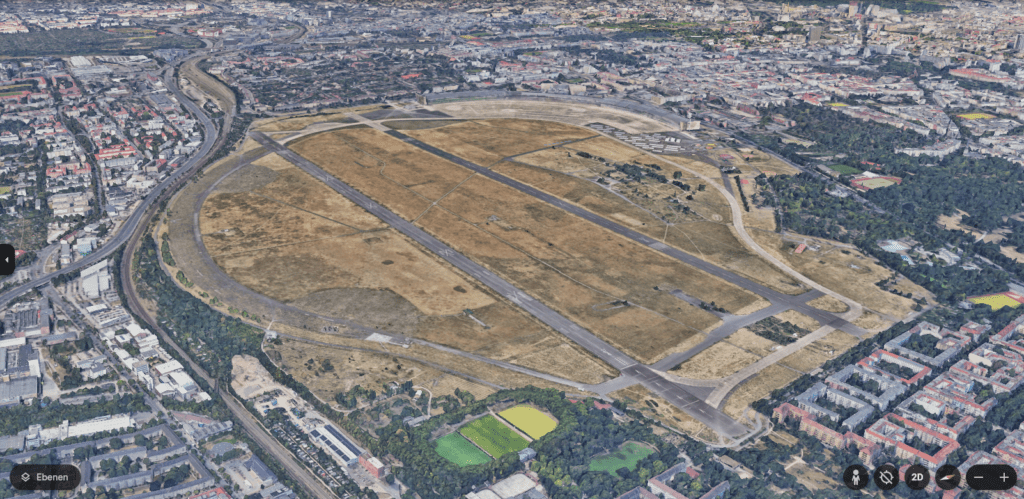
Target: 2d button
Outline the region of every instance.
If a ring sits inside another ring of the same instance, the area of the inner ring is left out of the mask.
[[[1007,465],[989,464],[991,465],[977,465],[970,467],[967,472],[966,481],[969,486],[974,489],[979,490],[1001,491],[1008,490],[1017,484],[1017,474],[1015,470],[1012,466]]]
[[[844,471],[843,480],[847,487],[853,490],[860,490],[866,487],[868,483],[869,477],[868,471],[864,466],[858,465],[851,465]]]
[[[882,490],[890,490],[896,487],[899,482],[899,473],[897,468],[891,464],[884,464],[876,469],[874,473],[874,483]]]
[[[937,469],[935,478],[936,484],[938,487],[944,490],[951,490],[959,486],[961,479],[961,474],[957,467],[950,465],[945,465]]]
[[[926,488],[930,480],[930,472],[926,467],[919,465],[911,465],[904,471],[904,480],[910,489],[915,490],[922,490]]]
[[[81,472],[76,466],[70,465],[18,465],[13,467],[10,473],[10,480],[13,487],[18,490],[48,491],[53,490],[73,490],[81,483]]]
[[[0,275],[10,275],[14,273],[16,264],[16,256],[14,247],[8,244],[0,244]]]

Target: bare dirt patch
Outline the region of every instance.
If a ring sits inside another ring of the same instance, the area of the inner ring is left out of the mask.
[[[882,319],[880,316],[868,311],[864,311],[857,319],[853,321],[853,324],[869,331],[876,332],[883,330],[891,325],[891,323]]]
[[[724,340],[729,343],[761,357],[766,356],[779,347],[777,343],[757,335],[746,328],[741,328]]]
[[[477,287],[441,265],[391,229],[354,236],[323,239],[313,244],[300,244],[215,256],[215,260],[230,275],[248,288],[283,302],[326,297],[317,294],[331,290],[349,288],[386,289],[392,290],[427,315],[448,315],[487,305],[495,301]],[[457,292],[456,286],[468,292]]]
[[[807,305],[827,312],[838,313],[844,313],[849,310],[849,306],[845,303],[829,295],[824,295],[807,302]]]
[[[1006,246],[1001,246],[1000,251],[1003,255],[1007,257],[1015,260],[1019,263],[1024,263],[1024,252],[1019,251],[1024,249],[1024,248],[1018,248]]]
[[[598,137],[517,157],[514,163],[501,163],[492,168],[497,171],[554,195],[566,198],[598,214],[784,293],[797,294],[805,290],[802,285],[755,255],[741,244],[729,225],[732,215],[728,202],[718,191],[709,187],[700,192],[699,187],[706,182],[685,171],[678,181],[690,187],[684,191],[675,185],[648,178],[638,180],[612,168],[610,163],[633,162],[645,168],[654,165],[661,169],[651,171],[673,179],[678,168],[609,138]],[[720,171],[711,165],[679,158],[676,162],[716,178],[720,178]],[[774,229],[774,216],[769,209],[756,214],[766,228]],[[578,156],[580,152],[591,154],[591,158]]]
[[[841,331],[833,331],[821,339],[816,341],[799,351],[788,356],[781,361],[782,364],[802,372],[809,372],[819,367],[825,362],[840,355],[859,341],[856,337]]]
[[[750,404],[771,394],[772,391],[785,386],[799,378],[801,374],[797,372],[779,365],[771,365],[761,371],[758,375],[739,386],[729,397],[726,401],[723,410],[729,416],[738,419]]]
[[[797,271],[825,287],[854,300],[871,309],[900,318],[904,317],[911,312],[914,304],[912,300],[894,295],[878,288],[875,283],[893,276],[893,272],[883,267],[874,260],[865,256],[856,250],[829,245],[818,238],[814,240],[819,245],[819,251],[805,251],[799,255],[790,250],[796,243],[782,241],[779,234],[753,230],[750,235],[767,251],[772,253]]]
[[[290,117],[274,118],[261,121],[253,126],[253,130],[265,132],[274,132],[290,130],[301,130],[310,125],[325,122],[337,122],[342,123],[355,122],[355,120],[345,115],[346,112],[361,113],[378,109],[384,106],[381,104],[371,105],[340,109],[330,110],[314,115],[307,115],[289,118]]]
[[[820,326],[819,322],[801,313],[794,310],[788,310],[774,316],[778,319],[789,322],[797,326],[810,331],[817,330]]]
[[[396,130],[417,130],[439,128],[453,124],[462,122],[464,120],[433,120],[426,119],[422,120],[407,120],[385,121],[381,123],[389,128]]]
[[[504,158],[551,146],[558,142],[583,138],[595,135],[593,131],[565,124],[543,121],[510,120],[480,120],[455,124],[441,128],[426,130],[411,130],[407,134],[427,143],[444,149],[458,156],[485,166],[490,165]]]
[[[264,167],[277,171],[297,168],[295,166],[275,153],[272,153],[256,160],[251,164]]]
[[[232,377],[231,386],[242,398],[247,400],[283,387],[276,382],[267,370],[260,363],[258,359],[249,355],[236,355],[231,359],[232,365]]]
[[[279,365],[323,400],[332,401],[338,393],[348,392],[357,385],[379,391],[385,383],[412,381],[415,385],[427,387],[435,397],[454,394],[454,389],[467,390],[477,397],[484,397],[494,392],[493,388],[456,377],[410,359],[400,358],[383,353],[373,353],[326,347],[310,349],[308,344],[283,338],[281,346],[268,345],[267,351],[280,353]],[[325,360],[334,368],[328,371],[323,369]],[[448,383],[440,383],[450,377]]]
[[[740,148],[736,150],[745,160],[746,165],[752,167],[761,173],[765,173],[768,175],[777,174],[794,175],[800,172],[799,171],[780,160],[766,153],[756,149],[750,148]]]
[[[352,228],[251,193],[240,192],[211,195],[200,214],[200,229],[204,236],[204,243],[211,255],[226,255],[249,252],[256,252],[275,247],[313,244],[326,239],[357,233]]]
[[[725,342],[718,342],[710,347],[691,358],[670,372],[675,375],[682,377],[694,379],[716,379],[728,376],[751,364],[760,359],[758,356]]]
[[[608,397],[626,401],[628,405],[659,420],[666,425],[695,437],[702,434],[706,437],[713,433],[707,426],[657,396],[639,384],[610,393]]]

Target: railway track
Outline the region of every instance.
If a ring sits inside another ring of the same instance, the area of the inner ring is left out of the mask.
[[[153,218],[159,212],[161,204],[171,197],[191,176],[197,173],[214,152],[225,146],[227,134],[218,132],[206,117],[206,137],[217,137],[212,146],[176,181],[169,185],[149,207],[139,220],[125,244],[119,268],[120,281],[129,309],[147,324],[190,365],[192,369],[212,386],[218,386],[208,372],[200,366],[175,342],[142,305],[135,290],[131,265],[134,254],[142,237],[146,234]],[[258,444],[277,459],[290,477],[303,487],[311,497],[320,498],[337,497],[332,491],[298,462],[292,453],[273,437],[232,394],[220,387],[217,392],[233,415],[239,420],[246,433]],[[201,109],[181,93],[172,77],[169,87],[181,102],[199,117],[205,117]],[[229,130],[236,110],[232,109],[225,115],[223,130]]]

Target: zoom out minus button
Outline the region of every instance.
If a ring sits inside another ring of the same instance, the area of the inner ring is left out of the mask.
[[[977,490],[1000,491],[1009,490],[1017,484],[1017,475],[1016,470],[1010,465],[990,464],[988,465],[976,465],[969,468],[966,474],[967,485],[973,489]]]

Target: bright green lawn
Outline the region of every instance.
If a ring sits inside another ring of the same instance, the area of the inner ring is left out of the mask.
[[[492,460],[489,456],[474,445],[464,437],[458,433],[452,433],[436,440],[435,445],[436,452],[446,459],[461,467],[478,464],[482,464]]]
[[[517,452],[527,447],[528,442],[512,430],[499,421],[493,416],[489,415],[482,418],[475,420],[461,428],[460,433],[496,459],[509,452]]]
[[[839,164],[835,164],[833,165],[829,165],[828,168],[841,174],[845,175],[850,174],[850,175],[863,173],[864,169],[855,168],[847,165]]]
[[[599,456],[592,459],[589,465],[589,471],[604,471],[614,475],[616,470],[623,467],[634,470],[638,462],[655,451],[651,449],[635,442],[626,442],[617,450],[609,454]]]

